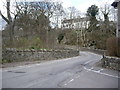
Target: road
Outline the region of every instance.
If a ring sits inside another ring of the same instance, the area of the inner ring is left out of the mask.
[[[71,58],[58,60],[48,61],[43,63],[33,64],[29,65],[6,68],[2,70],[2,87],[5,88],[118,88],[118,73],[117,71],[109,70],[94,66],[95,63],[99,61],[102,57],[101,55],[93,54],[95,53],[85,52],[80,52],[80,56],[75,57]]]

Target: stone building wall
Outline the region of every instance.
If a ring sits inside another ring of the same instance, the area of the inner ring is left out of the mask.
[[[52,60],[66,58],[77,56],[79,55],[79,51],[71,50],[56,50],[52,51],[48,50],[50,51],[42,50],[37,51],[39,50],[16,50],[12,49],[14,50],[6,50],[2,51],[2,59],[5,60],[9,60],[14,62],[15,61],[20,61],[35,60]]]

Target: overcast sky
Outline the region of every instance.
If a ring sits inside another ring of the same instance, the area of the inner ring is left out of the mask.
[[[103,6],[101,5],[106,3],[110,4],[115,0],[62,0],[63,2],[64,7],[73,6],[74,6],[82,12],[85,12],[88,8],[89,7],[94,4],[98,6]]]
[[[57,0],[58,1],[62,1],[63,3],[63,7],[67,8],[68,7],[73,6],[77,8],[80,12],[85,13],[88,8],[89,7],[94,4],[100,7],[104,4],[107,3],[107,4],[111,4],[114,0]],[[6,14],[6,10],[4,5],[5,5],[6,0],[0,0],[0,9],[4,15]],[[16,0],[17,1],[42,1],[40,0]],[[12,1],[10,2],[14,2],[15,0],[10,0]],[[49,0],[47,0],[47,1],[48,1]],[[55,0],[55,1],[56,1],[56,0]]]

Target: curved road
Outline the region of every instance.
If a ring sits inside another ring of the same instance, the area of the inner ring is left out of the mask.
[[[51,61],[47,61],[43,63],[29,65],[14,67],[10,68],[6,68],[2,70],[2,87],[5,88],[118,88],[118,73],[119,72],[110,70],[99,68],[100,67],[95,67],[94,64],[99,61],[102,57],[101,55],[93,54],[95,53],[85,52],[80,52],[80,56],[66,59],[57,60]]]

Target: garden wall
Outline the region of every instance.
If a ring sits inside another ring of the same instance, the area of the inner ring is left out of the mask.
[[[105,56],[104,57],[101,61],[102,61],[102,67],[108,68],[120,71],[120,58],[113,57]]]
[[[79,51],[71,50],[53,50],[55,51],[51,50],[47,51],[49,50],[33,50],[35,49],[29,50],[23,50],[9,49],[5,49],[7,50],[3,50],[2,53],[2,59],[4,60],[8,60],[12,62],[16,61],[20,61],[35,60],[49,60],[60,59],[65,58],[74,57],[79,55]]]

